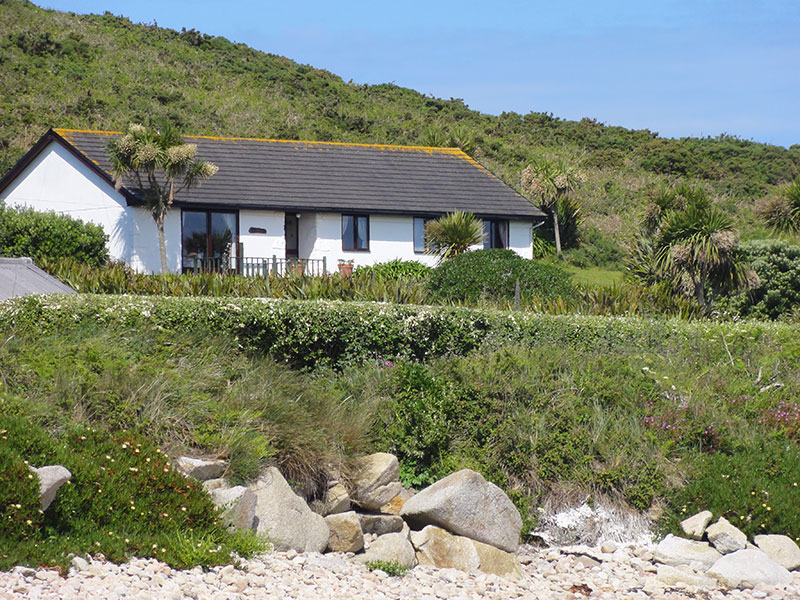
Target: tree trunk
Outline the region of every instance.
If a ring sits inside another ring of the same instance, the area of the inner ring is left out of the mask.
[[[557,208],[555,206],[553,210],[554,230],[555,242],[557,253],[560,255],[562,251],[561,247],[560,232],[558,216]]]
[[[162,214],[155,219],[158,232],[158,237],[161,265],[161,270],[162,274],[168,274],[168,269],[166,248],[164,226],[165,214]]]

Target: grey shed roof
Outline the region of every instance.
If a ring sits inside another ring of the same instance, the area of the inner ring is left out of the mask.
[[[76,293],[73,289],[48,274],[34,265],[31,258],[0,258],[0,300],[33,294],[68,293],[72,294]]]
[[[473,159],[459,149],[422,147],[195,136],[185,136],[186,141],[198,145],[198,157],[216,164],[220,168],[217,174],[197,187],[181,192],[175,199],[177,205],[304,211],[355,212],[432,215],[459,210],[486,217],[503,217],[529,220],[545,217],[543,212]],[[118,132],[87,131],[56,129],[54,133],[85,157],[109,179],[110,171],[105,146]]]

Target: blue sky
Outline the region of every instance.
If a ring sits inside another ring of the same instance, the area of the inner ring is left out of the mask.
[[[38,0],[40,6],[81,13],[109,11],[142,22],[173,28],[194,28],[329,71],[359,83],[391,82],[436,96],[462,98],[471,108],[489,113],[539,111],[570,119],[589,117],[608,124],[649,129],[671,137],[727,134],[787,146],[800,143],[800,0],[651,0],[471,1],[438,0],[399,2],[339,2],[228,0],[143,0],[121,2],[110,0]]]

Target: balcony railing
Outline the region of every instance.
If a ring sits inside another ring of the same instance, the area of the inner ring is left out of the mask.
[[[281,276],[292,274],[319,276],[328,274],[326,258],[318,259],[282,258],[274,254],[271,258],[261,257],[218,257],[214,258],[184,257],[184,271],[197,273],[210,272],[234,275],[266,277],[270,275]]]

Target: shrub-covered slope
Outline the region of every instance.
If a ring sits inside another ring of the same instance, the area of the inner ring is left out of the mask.
[[[239,481],[253,475],[263,463],[275,464],[308,495],[325,488],[324,465],[346,465],[349,458],[372,449],[397,453],[404,482],[420,486],[462,467],[476,468],[508,492],[532,525],[539,502],[554,490],[617,497],[638,509],[665,506],[664,524],[674,526],[685,512],[708,508],[749,531],[800,536],[796,507],[800,499],[800,412],[796,404],[800,381],[795,364],[800,348],[797,326],[778,323],[720,323],[568,316],[558,317],[497,311],[367,304],[228,299],[99,297],[26,298],[0,304],[0,409],[58,432],[74,421],[113,431],[131,429],[170,449],[186,447],[231,458],[231,472]],[[308,368],[299,372],[282,363],[288,362]],[[3,403],[3,393],[18,396]]]
[[[255,137],[460,146],[516,187],[521,169],[542,152],[566,157],[586,170],[589,176],[581,195],[585,215],[606,234],[631,234],[646,204],[643,195],[676,177],[698,178],[708,184],[745,229],[751,230],[753,200],[800,173],[800,145],[788,149],[741,140],[733,137],[665,139],[648,130],[632,130],[600,124],[590,118],[572,122],[543,113],[487,115],[469,109],[460,99],[442,100],[390,84],[364,85],[346,82],[331,73],[192,30],[179,32],[151,25],[137,24],[113,15],[79,15],[41,9],[24,0],[2,0],[0,6],[0,171],[5,172],[49,126],[118,129],[132,120],[145,121],[162,116],[175,120],[187,133]]]

